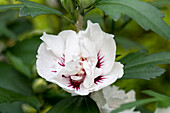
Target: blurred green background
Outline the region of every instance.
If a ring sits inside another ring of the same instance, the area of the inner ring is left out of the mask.
[[[55,15],[42,15],[34,17],[18,17],[18,9],[11,10],[0,11],[0,87],[12,90],[21,94],[29,96],[30,95],[36,95],[41,101],[41,108],[40,113],[44,113],[50,109],[52,105],[66,97],[71,96],[57,86],[51,83],[48,83],[42,79],[38,79],[39,77],[37,74],[35,65],[37,50],[41,42],[40,37],[44,31],[50,34],[55,34],[57,35],[60,31],[69,29],[76,30],[75,26],[71,24],[67,21],[62,18]],[[119,59],[131,52],[135,52],[142,49],[148,49],[149,54],[164,51],[170,51],[170,42],[157,34],[151,31],[146,31],[141,28],[136,22],[124,14],[116,23],[111,18],[107,16],[100,10],[94,9],[87,14],[84,18],[84,23],[88,20],[99,23],[103,30],[104,31],[115,35],[115,39],[117,44],[117,55],[122,55],[116,59]],[[124,80],[119,80],[114,84],[127,91],[134,89],[136,92],[136,98],[138,99],[147,98],[147,96],[142,94],[141,91],[150,89],[164,94],[170,96],[170,65],[158,65],[167,70],[163,75],[154,79],[148,80],[134,79]],[[22,102],[15,102],[14,104],[6,103],[0,104],[0,113],[36,113],[37,111],[29,105]],[[159,9],[165,14],[164,21],[170,26],[170,2],[159,0],[142,0],[155,6]],[[62,12],[70,18],[69,16],[60,3],[59,0],[31,0],[38,3],[44,4],[50,7],[55,8]],[[142,107],[137,108],[142,110],[146,108],[148,113],[153,112],[156,108],[155,104],[149,104]],[[0,5],[7,4],[16,4],[20,2],[13,0],[0,0]],[[18,67],[21,65],[14,65],[18,62],[24,65],[21,71]]]

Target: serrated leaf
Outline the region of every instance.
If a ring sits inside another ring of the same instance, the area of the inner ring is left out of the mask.
[[[12,4],[8,5],[0,5],[0,10],[4,10],[14,8],[20,8],[24,6],[23,4]]]
[[[126,64],[125,69],[130,68],[141,65],[145,65],[143,64],[147,65],[151,65],[162,64],[166,64],[170,63],[170,52],[166,51],[167,52],[161,52],[153,54],[143,57],[145,55],[142,55],[138,57],[137,57],[130,61]]]
[[[96,104],[92,99],[87,96],[77,96],[73,97],[67,98],[63,100],[58,103],[49,111],[46,113],[100,113],[98,108]]]
[[[170,52],[162,52],[153,54],[146,56],[147,51],[145,50],[143,50],[136,53],[131,53],[126,56],[119,61],[124,64],[125,64],[124,69],[124,76],[122,78],[126,79],[130,78],[132,79],[136,78],[149,80],[151,78],[156,78],[154,77],[159,76],[165,72],[165,70],[161,68],[155,66],[153,65],[162,64],[166,64],[170,63]]]
[[[130,102],[125,104],[123,104],[118,108],[112,111],[111,113],[118,113],[127,109],[131,109],[131,108],[140,106],[150,103],[158,101],[159,100],[155,98],[152,98],[148,99],[138,100],[134,102]]]
[[[17,70],[26,76],[30,78],[31,78],[31,72],[29,66],[24,64],[22,60],[19,58],[15,56],[9,52],[7,52],[7,55],[9,60],[16,70]]]
[[[163,13],[159,11],[159,10],[147,3],[143,2],[139,0],[99,0],[101,1],[97,2],[95,6],[100,9],[102,10],[113,19],[116,21],[119,19],[122,13],[127,15],[135,20],[140,26],[146,30],[152,29],[151,30],[157,33],[165,38],[170,40],[170,27],[160,18],[164,17]]]
[[[123,79],[130,79],[128,78],[135,79],[144,79],[149,80],[150,78],[154,78],[161,75],[165,72],[165,70],[156,66],[140,65],[142,66],[133,67],[135,68],[126,69],[124,70],[124,74],[122,78]]]
[[[22,8],[21,7],[19,15],[22,16],[28,16],[29,15],[33,17],[38,15],[45,14],[55,14],[59,16],[63,16],[63,14],[59,11],[55,9],[48,7],[44,5],[33,2],[26,0],[18,0],[21,2],[26,6]]]
[[[0,103],[8,102],[12,102],[21,101],[25,102],[33,106],[34,108],[39,109],[40,105],[40,103],[38,99],[36,97],[32,96],[25,96],[18,93],[14,92],[10,90],[5,89],[0,87]]]

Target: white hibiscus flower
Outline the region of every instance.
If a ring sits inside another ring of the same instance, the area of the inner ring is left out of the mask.
[[[91,97],[97,104],[101,112],[102,113],[109,113],[113,110],[117,109],[118,108],[123,104],[137,100],[135,98],[135,94],[134,90],[132,90],[127,93],[126,94],[124,90],[118,90],[118,87],[114,86],[113,87],[109,86],[97,92],[93,92],[91,95]],[[138,111],[134,111],[135,108],[133,108],[131,109],[125,110],[121,112],[118,113],[141,113]]]
[[[37,60],[36,65],[37,63],[37,68],[39,75],[49,81],[59,85],[61,87],[67,91],[71,93],[75,93],[79,95],[87,95],[91,92],[100,90],[100,89],[105,87],[116,81],[117,79],[122,77],[123,73],[123,65],[118,62],[115,62],[116,51],[116,47],[115,42],[113,38],[114,36],[106,33],[101,30],[100,26],[96,23],[94,24],[88,21],[88,25],[86,31],[81,31],[77,33],[71,30],[62,31],[57,35],[48,35],[45,32],[41,38],[43,41],[38,50]]]
[[[157,108],[154,113],[170,113],[170,106],[166,108]]]

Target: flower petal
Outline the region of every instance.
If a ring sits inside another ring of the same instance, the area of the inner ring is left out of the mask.
[[[57,61],[60,59],[57,59],[55,55],[54,55],[52,51],[48,50],[47,51],[47,47],[46,43],[42,43],[39,48],[38,51],[37,59],[36,63],[37,67],[37,72],[38,70],[39,75],[46,79],[48,81],[55,76],[56,76],[56,72],[62,68],[58,63]]]
[[[64,53],[65,46],[65,42],[64,41],[61,37],[54,35],[49,35],[44,32],[42,37],[41,38],[46,44],[48,49],[51,50],[60,60],[60,57],[62,57]]]
[[[114,35],[109,34],[102,31],[98,23],[91,23],[91,21],[88,21],[87,29],[85,31],[81,31],[79,32],[80,38],[84,38],[85,37],[93,42],[94,42],[96,50],[95,54],[96,52],[99,53],[99,51],[102,58],[103,56],[103,60],[104,62],[102,66],[103,71],[103,75],[108,74],[111,70],[114,63],[116,52],[116,45],[114,39],[113,40]]]
[[[155,112],[153,113],[169,113],[170,111],[170,107],[166,107],[168,108],[157,108]]]

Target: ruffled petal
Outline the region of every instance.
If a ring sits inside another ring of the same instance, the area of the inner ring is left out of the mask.
[[[80,38],[81,40],[81,38],[85,38],[85,37],[94,43],[95,47],[95,51],[94,53],[101,55],[99,56],[98,57],[98,61],[100,57],[101,59],[101,63],[103,64],[99,65],[101,64],[96,65],[100,67],[97,68],[102,68],[103,72],[102,74],[107,74],[111,71],[112,67],[114,64],[115,57],[116,53],[116,45],[114,39],[113,40],[114,35],[103,32],[100,27],[98,23],[94,23],[94,24],[90,21],[88,21],[87,28],[85,31],[81,31],[79,32]]]
[[[155,112],[153,113],[169,113],[170,111],[170,107],[166,107],[168,108],[157,108]]]
[[[65,48],[65,44],[64,40],[60,37],[55,35],[49,35],[44,32],[42,37],[41,38],[46,44],[47,45],[47,49],[51,50],[56,56],[57,57],[60,59],[63,55],[64,53]]]
[[[65,57],[65,62],[67,63],[73,60],[75,56],[81,55],[80,54],[80,50],[78,42],[79,40],[78,36],[75,34],[73,34],[68,37],[70,38],[67,38],[66,42]]]
[[[61,66],[57,63],[61,60],[57,59],[57,58],[53,53],[51,50],[47,50],[47,46],[46,43],[42,43],[39,48],[38,51],[37,60],[36,62],[37,70],[40,76],[44,78],[48,81],[50,81],[50,79],[51,79],[55,76],[56,76],[57,71],[61,69],[63,67]]]

